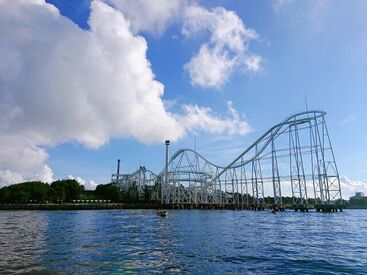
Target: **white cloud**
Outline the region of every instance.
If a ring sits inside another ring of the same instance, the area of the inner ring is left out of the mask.
[[[340,176],[340,181],[343,198],[348,198],[355,195],[356,192],[364,192],[366,195],[367,193],[367,180],[352,180],[345,176]]]
[[[75,177],[72,175],[70,175],[66,178],[70,179],[74,179],[80,184],[84,186],[85,190],[95,190],[98,184],[97,184],[92,180],[88,180],[88,181],[84,179],[83,179],[80,177]]]
[[[20,175],[20,174],[7,169],[5,170],[0,170],[0,182],[4,184],[4,185],[8,185],[22,182],[24,181],[22,175]],[[0,186],[2,186],[1,184]]]
[[[129,30],[128,24],[121,13],[98,1],[93,1],[89,23],[91,28],[89,32],[84,31],[64,17],[55,12],[49,12],[48,5],[16,4],[9,4],[1,16],[1,42],[3,51],[1,56],[16,56],[17,72],[16,77],[10,79],[6,72],[12,71],[12,62],[9,63],[9,68],[1,77],[2,101],[4,107],[15,111],[9,114],[6,120],[7,128],[11,128],[11,132],[27,133],[28,137],[35,139],[41,144],[55,144],[71,139],[90,147],[95,148],[107,142],[110,137],[133,137],[144,142],[153,142],[162,137],[162,133],[157,133],[155,126],[160,125],[162,131],[172,138],[177,140],[184,131],[164,108],[161,98],[165,87],[155,79],[146,56],[147,44],[143,37],[133,35]],[[10,19],[16,17],[17,13],[21,14],[18,24],[9,26]],[[145,127],[136,127],[136,125],[145,125]]]
[[[250,41],[259,39],[259,36],[254,29],[246,28],[241,18],[235,12],[219,7],[208,10],[203,7],[196,5],[191,5],[184,10],[182,34],[187,37],[192,37],[198,33],[204,32],[208,32],[210,36],[209,41],[201,46],[200,49],[184,67],[191,79],[192,84],[207,88],[220,88],[227,80],[233,71],[246,72],[258,72],[261,67],[261,57],[249,52],[248,48]]]
[[[179,20],[182,9],[186,3],[186,1],[178,0],[148,0],[150,1],[142,0],[104,0],[109,4],[120,10],[131,24],[131,29],[134,33],[143,32],[149,32],[160,36],[170,24]]]
[[[356,118],[357,117],[353,114],[351,114],[347,116],[339,123],[340,128],[341,127],[347,125],[354,121]]]
[[[279,13],[286,8],[289,4],[293,2],[293,0],[273,0],[272,3],[273,10],[277,13]]]
[[[40,0],[8,1],[0,1],[0,79],[0,185],[23,180],[39,179],[50,182],[53,176],[50,167],[46,165],[47,157],[46,146],[53,146],[64,142],[75,141],[91,148],[98,148],[112,138],[133,138],[145,143],[159,142],[167,138],[174,140],[181,138],[189,131],[198,130],[213,132],[228,131],[232,133],[244,134],[247,123],[243,119],[231,117],[225,118],[216,115],[210,109],[197,106],[191,107],[184,106],[184,115],[173,114],[165,108],[162,98],[164,91],[164,85],[156,80],[146,55],[147,44],[144,38],[131,32],[130,25],[119,11],[99,1],[92,1],[89,21],[90,31],[85,31],[65,17],[61,16],[55,7]]]
[[[228,101],[227,103],[229,116],[226,118],[221,117],[213,112],[211,108],[205,107],[200,107],[196,105],[183,105],[184,115],[177,118],[186,129],[200,131],[204,131],[212,133],[225,133],[229,135],[238,134],[245,135],[251,131],[251,127],[240,115],[233,107],[232,102]]]
[[[0,138],[0,185],[18,183],[29,179],[40,180],[46,182],[52,182],[53,174],[51,169],[45,162],[48,156],[44,149],[36,146],[33,142],[22,136],[18,135],[8,135],[2,132],[1,131]]]
[[[210,49],[206,44],[200,47],[199,53],[192,57],[189,63],[185,64],[184,68],[188,73],[190,77],[192,85],[198,85],[204,87],[216,87],[220,86],[227,81],[229,75],[233,68],[235,62],[224,52],[219,49]]]
[[[206,30],[211,34],[210,42],[202,44],[197,54],[183,67],[190,76],[191,84],[209,88],[218,88],[224,84],[228,79],[232,72],[237,70],[244,73],[251,72],[258,72],[261,68],[261,57],[257,55],[249,53],[247,49],[250,41],[259,37],[254,30],[245,27],[241,19],[232,11],[228,11],[221,7],[214,8],[210,11],[192,1],[166,0],[154,0],[150,1],[138,0],[104,0],[104,1],[120,10],[129,22],[131,29],[134,33],[145,32],[149,32],[160,36],[170,24],[177,22],[183,23],[182,34],[187,37],[192,37],[197,33]]]

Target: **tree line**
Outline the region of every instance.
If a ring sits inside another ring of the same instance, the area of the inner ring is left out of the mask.
[[[120,190],[116,184],[112,183],[98,185],[94,191],[85,190],[83,185],[79,184],[76,180],[69,179],[55,181],[50,184],[37,181],[25,182],[0,188],[0,204],[13,203],[69,203],[78,200],[108,200],[112,202],[152,202],[158,200],[157,196],[160,192],[159,181],[153,186],[144,186],[143,192],[139,194],[137,184],[133,182],[127,189]],[[357,207],[367,207],[367,198],[350,200],[350,205]],[[235,193],[236,201],[242,202],[249,198],[250,204],[255,199],[250,195]],[[292,205],[293,201],[293,197],[282,197],[283,205]],[[275,198],[271,197],[265,197],[264,200],[266,204],[273,204]],[[314,199],[309,199],[308,204],[315,204]],[[181,188],[185,191],[188,192],[184,187]],[[226,197],[223,192],[223,197]]]
[[[71,202],[76,199],[79,199],[81,194],[84,190],[84,187],[75,180],[68,179],[66,180],[59,180],[55,181],[50,184],[45,183],[38,181],[25,182],[4,187],[0,189],[0,203],[23,203],[36,202],[40,203],[51,202]]]
[[[145,187],[143,196],[139,195],[137,185],[133,183],[127,190],[122,191],[113,183],[98,185],[94,191],[85,190],[83,185],[79,184],[76,180],[72,179],[56,180],[50,184],[39,181],[30,181],[3,187],[0,190],[0,203],[4,204],[9,203],[70,203],[76,200],[108,200],[112,202],[133,202],[142,201],[146,202],[153,201],[153,189],[147,186]]]
[[[367,197],[357,197],[353,196],[355,197],[351,197],[349,202],[349,206],[352,208],[367,208]]]

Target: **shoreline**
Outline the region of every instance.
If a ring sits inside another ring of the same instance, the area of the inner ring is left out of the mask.
[[[0,211],[3,210],[46,210],[50,211],[63,210],[92,210],[125,209],[134,209],[149,210],[165,209],[178,210],[183,209],[190,210],[245,210],[252,211],[249,209],[245,209],[230,207],[211,208],[211,207],[204,208],[198,207],[188,208],[190,207],[184,208],[177,207],[170,205],[162,205],[159,203],[133,202],[128,202],[124,203],[67,203],[55,204],[57,203],[41,204],[0,204]],[[367,208],[353,207],[345,207],[344,210],[351,209],[367,209]],[[295,210],[291,207],[285,207],[289,210]]]
[[[49,211],[58,210],[91,210],[124,209],[159,209],[161,205],[154,203],[90,203],[86,204],[66,203],[61,204],[4,204],[0,205],[0,211],[3,210],[51,210]]]

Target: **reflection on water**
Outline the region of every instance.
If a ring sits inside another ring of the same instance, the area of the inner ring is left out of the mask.
[[[154,211],[144,210],[93,210],[89,211],[0,211],[0,274],[36,271],[68,273],[108,273],[137,272],[141,273],[159,271],[163,272],[220,273],[305,273],[317,272],[360,274],[367,272],[367,211],[359,210],[351,210],[340,213],[303,213],[287,212],[274,215],[269,212],[231,211],[170,211],[168,218],[158,217]]]

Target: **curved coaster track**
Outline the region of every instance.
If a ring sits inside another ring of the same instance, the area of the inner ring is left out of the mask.
[[[155,190],[155,199],[160,200],[162,204],[186,207],[192,205],[249,209],[263,209],[271,204],[274,209],[284,209],[283,194],[291,194],[291,205],[297,210],[307,211],[311,206],[319,210],[342,208],[342,196],[338,171],[325,119],[326,112],[321,111],[307,111],[290,116],[282,122],[272,127],[236,158],[226,166],[220,166],[211,162],[197,152],[191,149],[181,149],[174,153],[167,162],[165,168],[157,175],[142,166],[133,174],[112,174],[112,181],[116,183],[124,190],[135,183],[141,198],[145,188],[151,188]]]

